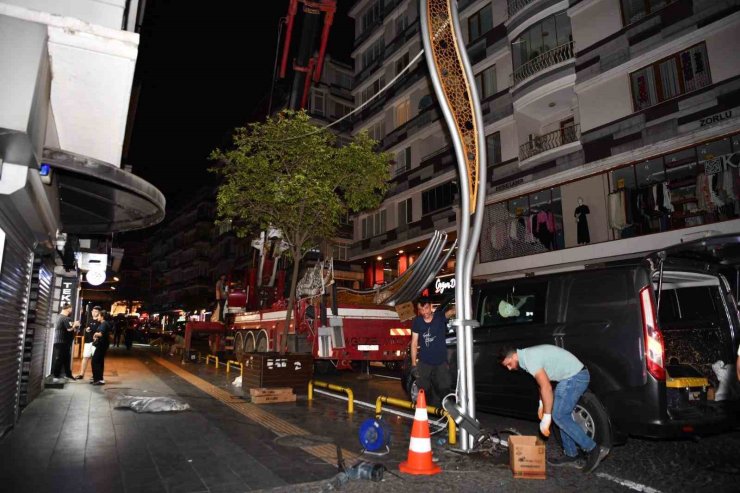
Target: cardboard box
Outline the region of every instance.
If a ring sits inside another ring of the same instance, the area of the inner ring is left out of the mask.
[[[285,393],[270,395],[255,396],[251,397],[251,402],[254,404],[268,404],[273,403],[296,402],[296,395],[292,393]]]
[[[409,301],[401,304],[397,304],[395,308],[399,317],[400,321],[404,321],[413,319],[416,315],[415,306],[413,302]]]
[[[511,435],[509,438],[510,466],[515,478],[536,479],[546,479],[546,446],[537,436],[525,436]]]
[[[284,387],[282,388],[253,388],[249,389],[250,395],[252,397],[258,397],[271,395],[290,394],[294,393],[291,387]]]

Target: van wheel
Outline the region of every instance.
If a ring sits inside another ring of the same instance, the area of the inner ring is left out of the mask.
[[[592,392],[585,392],[581,397],[578,402],[572,413],[573,418],[583,431],[599,445],[611,448],[613,444],[613,441],[608,413],[597,397]],[[559,444],[562,445],[562,440],[560,434],[560,430],[554,435]]]
[[[419,391],[419,387],[416,379],[412,377],[409,381],[409,383],[407,391],[411,402],[416,403]]]

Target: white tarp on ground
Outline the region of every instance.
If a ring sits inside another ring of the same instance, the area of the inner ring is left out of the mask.
[[[114,403],[114,408],[130,408],[136,412],[158,412],[181,411],[190,409],[190,405],[175,398],[162,396],[156,397],[133,396],[127,395],[120,395],[115,398]]]

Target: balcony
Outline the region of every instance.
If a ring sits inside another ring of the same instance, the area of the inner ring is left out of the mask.
[[[521,145],[519,151],[519,158],[520,162],[549,150],[551,150],[570,143],[577,142],[580,138],[580,124],[574,124],[565,126],[557,130],[535,137],[531,140]]]
[[[530,60],[526,63],[517,68],[511,76],[511,87],[515,86],[530,77],[548,68],[563,62],[570,60],[574,58],[573,41],[569,42],[552,49]]]
[[[511,18],[517,13],[529,4],[535,0],[507,0],[507,7],[508,17]]]

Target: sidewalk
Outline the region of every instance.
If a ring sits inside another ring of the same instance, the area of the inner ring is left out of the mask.
[[[159,352],[136,346],[132,351],[112,349],[106,359],[105,386],[92,386],[85,380],[68,383],[64,389],[47,389],[26,409],[15,429],[0,444],[0,481],[4,491],[31,492],[234,492],[265,490],[284,492],[306,492],[329,491],[327,486],[337,473],[335,442],[341,446],[348,466],[354,464],[359,454],[358,428],[374,412],[357,406],[354,415],[348,415],[345,402],[320,394],[310,403],[300,396],[296,403],[253,405],[240,398],[243,392],[228,383],[238,374],[199,364],[181,364],[177,358],[160,357]],[[407,457],[411,421],[389,414],[385,417],[392,431],[391,452],[383,457],[365,455],[360,458],[387,466],[383,482],[352,481],[342,486],[341,491],[374,492],[419,492],[442,491],[481,492],[504,489],[519,491],[622,491],[615,484],[569,468],[549,469],[547,481],[514,480],[508,466],[508,453],[461,455],[436,445],[445,432],[435,435],[432,441],[443,472],[435,476],[400,476],[397,465]],[[118,394],[178,397],[191,405],[190,411],[151,414],[113,408],[112,399]]]
[[[47,389],[26,409],[14,430],[0,442],[0,483],[3,491],[32,492],[240,492],[313,481],[332,476],[335,469],[320,461],[308,462],[308,455],[297,449],[291,449],[289,458],[277,452],[273,443],[274,433],[245,419],[240,419],[228,408],[181,382],[173,375],[150,361],[140,348],[129,352],[112,349],[106,359],[105,386],[91,386],[86,379],[68,383],[64,389]],[[192,411],[154,414],[112,408],[112,398],[117,392],[144,395],[178,396],[191,405]]]

